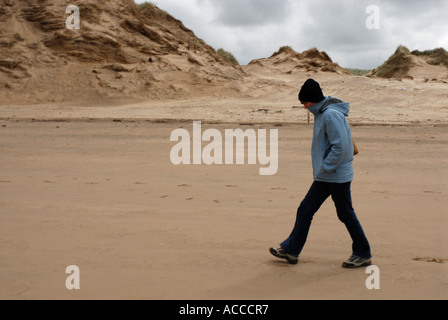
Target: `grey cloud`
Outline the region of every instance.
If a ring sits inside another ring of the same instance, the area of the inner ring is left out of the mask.
[[[380,30],[369,30],[366,26],[366,21],[369,15],[365,12],[371,1],[353,1],[347,0],[343,1],[323,0],[309,2],[304,9],[309,19],[303,24],[300,36],[293,45],[300,51],[315,47],[322,51],[326,51],[334,61],[345,67],[351,66],[356,67],[360,67],[366,64],[363,58],[367,58],[372,62],[372,51],[384,46],[383,42],[384,32]],[[375,62],[369,64],[370,68],[376,67]]]
[[[280,23],[289,17],[290,0],[209,0],[205,0],[216,8],[216,21],[222,24],[230,26],[251,26],[264,25],[274,23]]]
[[[339,2],[329,1],[315,1],[307,8],[308,14],[313,15],[314,19],[308,23],[303,27],[307,40],[316,43],[316,46],[331,46],[344,47],[354,45],[359,45],[366,42],[373,43],[381,39],[380,33],[367,29],[365,22],[368,16],[366,13],[367,6],[363,5],[363,1],[358,1],[355,3]]]
[[[416,19],[424,17],[437,16],[441,17],[446,16],[448,5],[447,1],[443,0],[427,0],[423,1],[419,0],[397,0],[393,1],[387,0],[379,0],[377,5],[382,11],[388,15],[392,16],[396,19]],[[427,21],[425,22],[429,23],[432,21]]]

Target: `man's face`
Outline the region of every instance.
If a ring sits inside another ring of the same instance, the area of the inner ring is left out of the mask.
[[[305,102],[301,101],[301,103],[305,106],[303,107],[307,110],[313,106],[314,104],[315,106],[315,103],[307,102]]]

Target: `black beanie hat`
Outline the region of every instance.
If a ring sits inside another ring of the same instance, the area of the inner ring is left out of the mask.
[[[320,102],[325,99],[325,96],[324,96],[320,86],[319,83],[312,79],[308,79],[303,86],[299,94],[299,100],[302,102],[309,102],[316,103]]]

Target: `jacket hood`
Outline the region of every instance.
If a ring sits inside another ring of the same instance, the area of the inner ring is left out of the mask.
[[[338,111],[342,113],[347,117],[349,116],[350,104],[339,99],[334,97],[326,97],[324,100],[314,105],[313,107],[309,108],[309,111],[313,113],[316,116],[324,112],[328,109],[333,109]]]

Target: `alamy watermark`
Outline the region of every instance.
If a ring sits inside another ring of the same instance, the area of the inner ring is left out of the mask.
[[[369,5],[366,9],[366,14],[368,14],[369,15],[365,23],[367,29],[372,30],[377,30],[381,29],[380,20],[380,10],[378,6],[374,5]]]
[[[378,266],[372,265],[373,266],[369,266],[366,270],[366,274],[370,274],[366,281],[366,288],[369,290],[380,290],[380,270]]]
[[[74,5],[69,5],[66,9],[66,14],[71,14],[66,20],[65,25],[66,23],[66,28],[70,30],[76,29],[80,29],[80,11],[78,6]]]
[[[208,165],[242,165],[246,164],[246,157],[248,165],[254,165],[259,164],[262,166],[259,170],[260,175],[265,176],[275,175],[278,170],[278,129],[271,129],[269,135],[269,143],[266,129],[248,129],[244,131],[241,129],[226,129],[223,133],[216,129],[211,129],[205,130],[202,134],[202,125],[201,121],[193,121],[192,138],[189,131],[185,129],[177,129],[172,132],[170,137],[170,141],[178,143],[171,148],[170,158],[173,165],[199,165],[203,164]],[[203,142],[207,143],[203,148]]]
[[[78,266],[73,265],[66,267],[65,273],[69,275],[66,280],[65,284],[67,289],[70,290],[80,290],[80,270]]]

